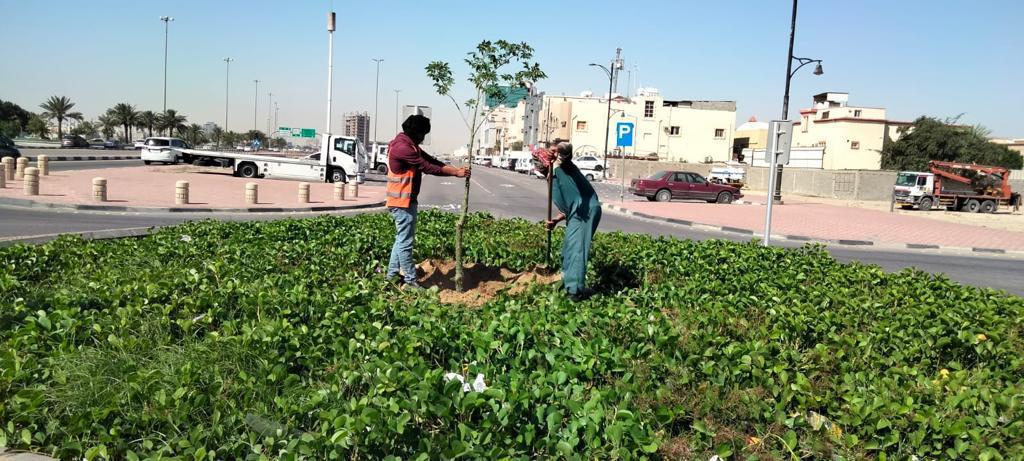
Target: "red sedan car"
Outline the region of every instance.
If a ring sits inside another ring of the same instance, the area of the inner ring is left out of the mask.
[[[704,200],[710,203],[729,203],[743,196],[738,189],[728,185],[712,183],[697,173],[681,171],[661,171],[645,179],[633,179],[630,186],[630,192],[635,195],[645,197],[649,200],[662,202],[674,199],[683,199]]]

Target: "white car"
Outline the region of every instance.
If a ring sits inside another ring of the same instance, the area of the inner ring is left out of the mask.
[[[178,149],[184,149],[189,147],[186,142],[178,138],[168,137],[151,137],[146,139],[144,147],[141,150],[141,158],[147,166],[154,162],[159,162],[167,164],[178,164],[182,159],[182,154]]]
[[[573,162],[582,170],[591,170],[600,171],[604,169],[604,162],[600,159],[594,156],[590,155],[584,155],[579,157],[573,158]]]
[[[144,148],[145,146],[145,140],[137,140],[139,141],[134,141],[133,145],[133,149],[136,150],[140,150]]]
[[[587,169],[580,167],[581,173],[585,176],[587,180],[592,181],[605,179],[605,172],[600,169]]]

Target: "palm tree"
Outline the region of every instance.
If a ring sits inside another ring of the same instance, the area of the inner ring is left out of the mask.
[[[64,96],[51,96],[47,101],[39,106],[44,110],[42,116],[47,119],[56,119],[58,126],[58,139],[62,138],[62,124],[65,119],[82,120],[83,116],[80,112],[70,112],[75,104],[68,98]]]
[[[97,120],[100,125],[100,130],[104,138],[112,138],[120,124],[115,115],[113,114],[111,109],[105,114],[99,116]]]
[[[159,116],[157,127],[162,131],[168,131],[169,136],[174,136],[176,132],[180,132],[186,128],[187,117],[180,115],[175,111],[177,110],[169,109]]]
[[[185,129],[185,139],[190,145],[195,146],[205,141],[205,138],[202,127],[199,125],[194,123],[189,125]]]
[[[222,139],[224,135],[224,131],[220,126],[215,126],[211,131],[210,135],[211,139],[215,142],[218,148],[219,148]]]
[[[145,127],[148,131],[147,136],[151,137],[153,133],[154,126],[158,125],[159,118],[157,114],[152,111],[146,111],[139,112],[137,119],[137,125],[140,127]]]
[[[127,103],[118,103],[110,111],[114,117],[124,129],[125,137],[125,142],[130,143],[132,142],[130,130],[132,126],[136,125],[138,122],[139,112],[135,110],[135,106]]]

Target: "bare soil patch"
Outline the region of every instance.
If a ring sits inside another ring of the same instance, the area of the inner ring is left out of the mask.
[[[481,306],[503,292],[515,294],[525,291],[531,284],[550,284],[561,280],[561,274],[546,267],[539,266],[526,271],[517,272],[504,267],[492,267],[474,263],[464,264],[463,292],[456,291],[454,281],[456,265],[453,260],[425,260],[417,266],[419,276],[418,280],[420,285],[426,288],[438,287],[441,303],[458,304],[474,307]]]

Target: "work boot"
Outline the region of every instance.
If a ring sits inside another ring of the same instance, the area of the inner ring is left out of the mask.
[[[405,281],[401,286],[403,291],[418,292],[422,292],[427,290],[423,287],[415,282],[410,283]]]
[[[592,297],[594,293],[592,290],[587,289],[583,289],[576,293],[569,293],[569,299],[574,302],[581,302],[586,300]]]

